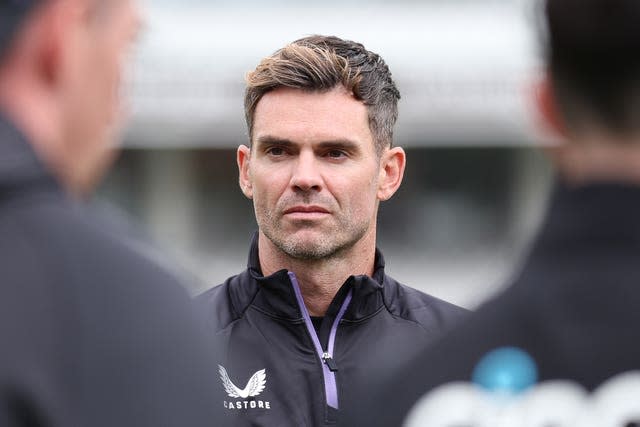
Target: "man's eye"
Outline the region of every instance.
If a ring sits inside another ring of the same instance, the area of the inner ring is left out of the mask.
[[[341,158],[346,156],[346,155],[343,151],[339,150],[331,150],[327,152],[327,156],[331,158],[335,158],[336,159]]]
[[[283,148],[279,147],[273,147],[267,150],[267,154],[276,156],[280,156],[284,154],[285,154],[285,152]]]

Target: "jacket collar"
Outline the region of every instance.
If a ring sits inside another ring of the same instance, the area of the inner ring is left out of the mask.
[[[34,186],[44,185],[50,188],[54,187],[58,189],[61,189],[51,174],[37,156],[32,147],[27,141],[26,137],[9,121],[0,113],[0,194],[8,192],[20,192],[29,187]]]
[[[288,273],[286,269],[278,271],[269,276],[263,276],[260,266],[258,250],[258,233],[256,232],[253,237],[250,249],[246,274],[249,283],[240,283],[239,285],[246,288],[235,293],[236,299],[252,298],[251,305],[260,310],[272,316],[290,320],[302,321],[303,317],[294,292]],[[361,320],[374,314],[381,309],[384,303],[383,289],[389,281],[384,272],[384,259],[382,253],[376,248],[373,278],[363,275],[349,277],[337,293],[326,314],[331,315],[335,308],[341,305],[349,289],[353,289],[352,300],[343,318],[348,321],[356,321]],[[247,305],[238,301],[241,305]]]
[[[548,211],[541,234],[536,243],[536,249],[543,250],[548,250],[568,244],[590,247],[597,241],[617,242],[621,244],[634,246],[640,249],[640,186],[631,185],[612,182],[603,182],[577,187],[570,187],[558,182],[552,193]]]
[[[552,192],[546,217],[525,264],[518,277],[525,278],[535,278],[535,284],[530,280],[516,280],[516,288],[534,290],[544,286],[555,291],[562,292],[562,288],[573,282],[556,280],[562,268],[572,268],[576,272],[593,267],[583,265],[585,260],[614,259],[640,253],[640,186],[611,182],[603,182],[577,187],[571,187],[559,182]],[[543,277],[541,272],[553,272],[553,275]],[[617,285],[613,283],[608,283],[609,288]]]

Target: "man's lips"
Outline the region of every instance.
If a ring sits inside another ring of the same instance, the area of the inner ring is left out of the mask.
[[[313,214],[328,214],[329,212],[328,210],[320,206],[308,205],[295,206],[287,209],[284,212],[285,215],[294,214],[299,214],[303,215],[306,214],[310,215]]]

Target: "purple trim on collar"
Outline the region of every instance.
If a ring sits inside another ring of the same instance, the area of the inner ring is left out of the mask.
[[[334,352],[335,342],[337,331],[338,326],[344,315],[352,299],[353,294],[353,290],[350,289],[342,304],[341,308],[332,325],[329,339],[328,348],[328,352],[333,358]]]
[[[338,397],[335,373],[331,371],[324,361],[323,356],[324,352],[303,299],[298,281],[293,272],[288,272],[289,277],[295,293],[296,298],[308,332],[313,342],[318,357],[322,367],[326,399],[327,405],[332,407],[338,410]],[[341,307],[341,308],[332,325],[328,346],[328,354],[332,357],[338,325],[344,314],[352,298],[352,290],[350,290]]]

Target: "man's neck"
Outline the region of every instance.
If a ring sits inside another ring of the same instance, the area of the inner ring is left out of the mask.
[[[336,294],[348,278],[353,275],[372,275],[375,261],[375,230],[366,235],[352,247],[335,256],[318,260],[305,260],[295,259],[284,253],[273,244],[265,235],[260,232],[258,244],[260,264],[263,274],[267,276],[283,268],[295,273],[307,310],[311,316],[323,316]]]
[[[561,147],[561,156],[559,160],[559,170],[569,184],[576,185],[583,185],[595,182],[603,182],[607,181],[625,183],[635,185],[640,185],[640,137],[624,139],[616,139],[609,137],[597,135],[598,136],[590,139],[585,138],[576,142],[571,142],[565,147]]]
[[[30,76],[27,70],[18,69],[10,73],[6,70],[0,73],[0,111],[25,137],[40,159],[56,176],[65,187],[67,182],[65,172],[67,168],[63,161],[62,154],[64,150],[60,117],[54,101],[44,88],[28,78]],[[20,71],[24,72],[22,76],[18,75]]]

